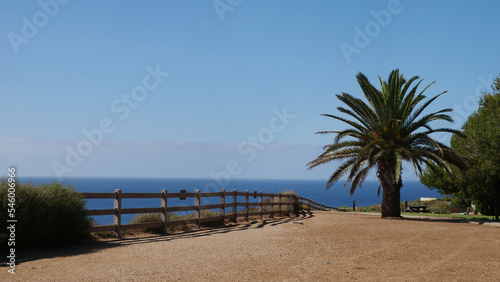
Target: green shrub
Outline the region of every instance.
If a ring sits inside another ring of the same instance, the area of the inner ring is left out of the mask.
[[[448,202],[440,201],[433,201],[428,203],[429,209],[431,213],[442,214],[449,214],[450,212],[448,211],[449,205],[449,203]]]
[[[145,214],[139,214],[133,217],[130,222],[131,224],[142,223],[156,222],[161,221],[161,215],[158,213],[149,213]],[[195,218],[194,213],[184,215],[180,215],[176,213],[169,213],[167,216],[167,221],[173,221],[190,220]],[[221,215],[219,212],[211,210],[202,210],[200,216],[200,218],[216,217]],[[194,226],[181,225],[176,226],[169,226],[167,229],[169,232],[177,230],[189,230]],[[222,225],[222,221],[216,221],[212,222],[205,222],[201,224],[201,226],[208,227],[213,227]],[[148,233],[163,233],[162,228],[146,228],[141,230]]]
[[[287,199],[285,195],[291,194],[295,194],[295,192],[291,191],[286,191],[288,192],[284,192],[282,198],[282,210],[286,209],[286,205],[288,204]],[[277,213],[279,212],[279,194],[275,194],[274,197],[274,212]],[[263,206],[263,212],[269,212],[273,211],[273,208],[270,206]],[[264,197],[263,203],[267,203],[265,204],[271,203],[273,202],[271,197],[266,197],[265,199]],[[298,205],[297,203],[297,208],[299,208]]]
[[[352,207],[346,206],[340,206],[339,208],[338,206],[338,211],[352,211]]]
[[[465,212],[469,206],[470,204],[469,202],[462,199],[463,198],[456,197],[454,197],[451,199],[450,208],[456,210],[460,210],[458,211],[452,211],[455,212]]]
[[[271,212],[273,210],[272,206],[263,206],[263,212]],[[263,203],[267,204],[269,203],[273,203],[272,198],[268,197],[266,198],[264,198]],[[276,196],[276,199],[273,201],[276,203],[278,203],[278,200]],[[275,209],[276,212],[278,209],[277,205],[274,209]]]
[[[219,211],[209,210],[205,210],[201,211],[201,218],[203,218],[216,217],[221,215]],[[216,220],[218,221],[214,221],[206,222],[202,223],[201,226],[206,227],[213,227],[222,226],[224,225],[221,220]]]
[[[375,205],[366,207],[364,211],[367,212],[381,212],[381,204],[377,204]]]
[[[447,209],[448,213],[459,213],[466,212],[466,209],[460,208],[454,208],[450,207]]]
[[[91,235],[96,237],[105,238],[115,238],[115,233],[112,231],[101,231],[97,232],[92,232]],[[91,222],[91,226],[93,227],[97,226],[101,226],[95,219],[91,218],[90,220]],[[122,230],[122,235],[127,231],[127,230],[123,231]]]
[[[85,203],[81,194],[77,193],[71,185],[64,185],[58,182],[54,182],[37,186],[30,183],[26,184],[22,184],[16,183],[15,194],[15,215],[17,220],[16,227],[16,246],[42,246],[76,242],[80,240],[88,237],[88,229],[91,225],[90,219],[86,216],[85,207]],[[0,205],[0,220],[2,225],[6,223],[8,206],[8,183],[4,179],[0,184],[0,199],[2,199]],[[6,230],[3,226],[1,230]]]
[[[211,210],[202,210],[200,216],[202,218],[216,217],[221,215],[219,211]]]
[[[161,221],[161,215],[158,213],[149,213],[145,214],[139,214],[133,217],[130,222],[132,224],[143,223],[156,222]],[[144,232],[153,233],[162,233],[162,228],[147,228],[143,229]]]

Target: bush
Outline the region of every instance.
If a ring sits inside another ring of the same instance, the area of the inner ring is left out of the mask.
[[[143,223],[156,222],[161,221],[161,215],[158,213],[149,213],[145,214],[140,214],[135,216],[131,219],[130,224]],[[162,233],[162,228],[147,228],[143,229],[144,232],[153,233]]]
[[[449,205],[449,203],[448,202],[440,201],[432,201],[434,202],[429,202],[429,209],[431,213],[442,214],[449,214],[450,212],[448,211]]]
[[[377,205],[369,206],[367,207],[362,210],[362,211],[367,212],[381,212],[381,204],[375,204]],[[357,208],[356,210],[358,210]]]
[[[466,209],[460,208],[454,208],[450,207],[447,209],[448,213],[461,213],[466,212]]]
[[[352,207],[346,206],[340,206],[338,209],[338,211],[352,211]]]
[[[16,183],[15,194],[15,213],[17,221],[16,226],[16,246],[39,246],[54,245],[66,243],[72,243],[88,237],[88,229],[91,225],[90,219],[86,216],[85,207],[85,203],[81,194],[77,193],[71,185],[64,185],[58,182],[55,182],[36,186],[30,183],[26,184],[22,184]],[[0,205],[0,221],[5,225],[8,215],[8,182],[4,179],[0,184],[0,199],[2,199]],[[1,226],[2,231],[7,229]]]
[[[161,215],[158,213],[148,213],[146,214],[139,214],[135,216],[131,219],[130,224],[156,222],[161,221]],[[176,213],[167,214],[167,221],[171,221],[190,220],[196,218],[194,213],[184,215],[180,215]],[[181,230],[186,231],[192,229],[194,225],[178,225],[176,226],[168,226],[166,231],[171,232],[177,230]],[[199,218],[205,218],[221,216],[219,212],[211,210],[202,210]],[[212,222],[205,222],[200,225],[203,227],[214,227],[223,225],[221,221],[214,221]],[[148,233],[163,233],[162,228],[145,228],[141,231]]]
[[[451,209],[455,210],[453,211],[450,210],[450,212],[463,212],[467,211],[468,207],[470,206],[470,202],[463,199],[457,196],[455,196],[451,199],[450,208]]]

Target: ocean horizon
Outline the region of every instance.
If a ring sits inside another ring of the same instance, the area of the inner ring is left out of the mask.
[[[325,189],[326,180],[246,179],[235,179],[223,180],[188,178],[131,178],[69,177],[59,182],[72,185],[78,192],[112,192],[116,189],[121,189],[123,193],[129,192],[142,193],[159,193],[163,188],[173,193],[178,193],[181,189],[191,193],[198,189],[202,192],[219,192],[221,188],[228,192],[235,189],[241,192],[247,190],[253,194],[254,191],[268,193],[273,192],[277,194],[281,192],[292,191],[303,197],[331,207],[352,206],[354,200],[357,207],[379,204],[382,202],[382,193],[377,197],[379,184],[377,180],[364,181],[362,188],[358,188],[352,196],[349,194],[350,184],[345,187],[342,181],[335,183],[329,190]],[[435,190],[430,190],[418,181],[403,181],[403,186],[401,190],[401,201],[407,200],[412,201],[424,197],[434,197],[439,198],[443,196]],[[160,199],[124,199],[122,204],[124,208],[131,207],[160,207]],[[86,204],[86,209],[108,209],[113,207],[113,199],[87,199]],[[53,182],[56,178],[44,177],[20,177],[18,181],[22,183],[30,182],[36,184]],[[169,205],[176,206],[188,206],[194,204],[194,199],[183,201],[176,199],[169,199]],[[113,216],[95,216],[94,219],[101,224],[111,224]],[[211,204],[218,203],[218,199],[212,198],[202,198],[202,204]],[[134,215],[122,215],[122,221],[127,224]],[[228,198],[228,202],[233,200]]]

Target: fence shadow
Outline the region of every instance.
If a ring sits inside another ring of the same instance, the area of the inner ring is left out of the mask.
[[[126,237],[119,239],[112,239],[104,241],[99,241],[91,240],[78,244],[63,246],[39,248],[26,250],[26,249],[19,248],[16,255],[18,259],[16,264],[20,265],[26,262],[49,258],[73,256],[97,252],[103,250],[130,245],[141,244],[145,244],[186,239],[202,237],[241,231],[257,228],[262,228],[276,226],[315,217],[311,211],[304,211],[293,217],[287,217],[265,218],[263,220],[243,221],[238,221],[238,223],[227,224],[223,226],[211,227],[204,227],[200,229],[179,232],[167,234],[147,234],[143,233],[139,235],[132,235],[130,238]]]

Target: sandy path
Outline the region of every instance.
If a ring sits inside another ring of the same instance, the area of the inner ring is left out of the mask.
[[[376,216],[330,212],[314,212],[312,217],[298,219],[304,224],[290,224],[291,219],[273,220],[243,224],[234,227],[211,230],[205,230],[166,236],[154,236],[76,247],[71,250],[60,250],[53,252],[36,253],[34,258],[17,266],[16,275],[8,274],[5,267],[0,268],[0,281],[54,281],[264,281],[340,281],[344,280],[401,281],[500,281],[500,228],[461,223],[416,220],[383,220]]]

